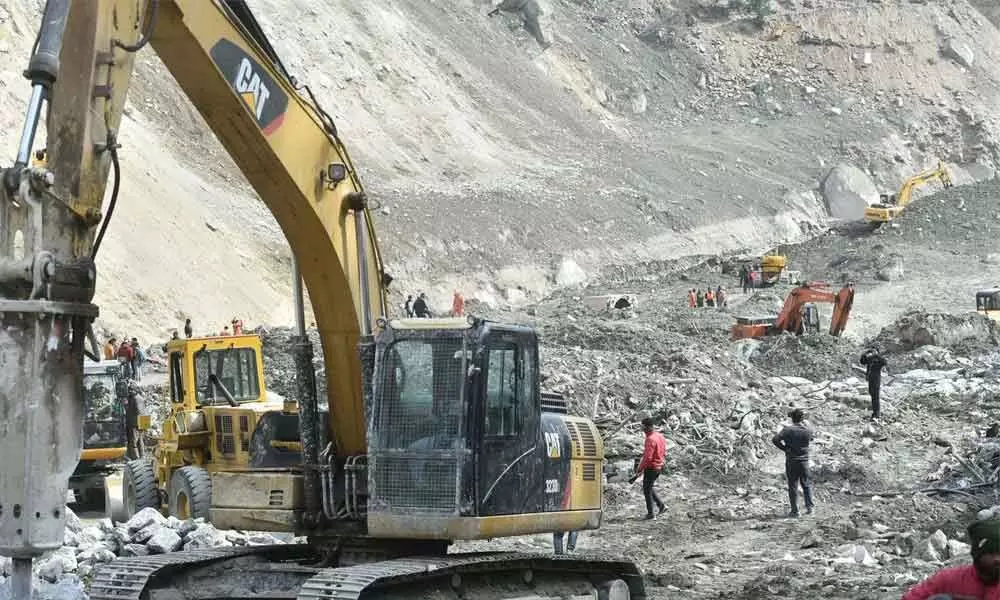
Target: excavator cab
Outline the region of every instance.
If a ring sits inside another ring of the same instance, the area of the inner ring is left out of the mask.
[[[1000,288],[993,288],[989,289],[981,290],[976,293],[976,311],[994,320],[1000,321]]]
[[[437,540],[478,539],[552,531],[554,527],[566,531],[598,528],[600,521],[603,442],[591,421],[570,417],[547,401],[544,410],[539,385],[537,337],[531,328],[466,319],[407,319],[391,321],[378,335],[373,400],[370,410],[367,519],[369,535],[376,537],[412,537]]]

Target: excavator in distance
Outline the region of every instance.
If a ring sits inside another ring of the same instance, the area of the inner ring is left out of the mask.
[[[829,331],[829,335],[840,336],[845,329],[853,304],[855,289],[853,283],[849,283],[834,294],[825,283],[810,282],[794,289],[789,293],[777,318],[765,317],[738,317],[730,332],[731,339],[759,338],[784,332],[801,335],[811,329],[818,332],[819,326],[818,313],[815,303],[830,303],[834,304]]]
[[[14,598],[30,598],[32,558],[62,545],[67,485],[82,448],[82,360],[86,343],[98,354],[93,330],[96,260],[119,198],[119,130],[136,52],[151,45],[273,215],[292,246],[298,335],[294,351],[298,389],[295,405],[262,406],[253,382],[252,340],[189,340],[169,345],[173,449],[124,488],[127,497],[179,513],[204,511],[215,524],[293,532],[308,544],[208,549],[115,560],[93,573],[89,593],[92,599],[330,598],[450,596],[504,598],[547,597],[622,600],[644,597],[642,577],[632,562],[496,552],[448,553],[453,541],[599,528],[601,522],[603,442],[592,420],[568,415],[565,403],[540,391],[537,336],[531,328],[473,319],[391,319],[386,312],[387,275],[383,268],[363,186],[334,122],[309,89],[288,73],[244,0],[235,0],[47,0],[28,70],[31,93],[15,163],[0,172],[0,404],[0,450],[6,458],[0,477],[0,554],[12,557]],[[308,288],[324,351],[328,411],[319,410],[310,342],[305,334],[303,282]],[[35,137],[44,112],[47,129],[45,167],[30,165]],[[101,205],[110,172],[114,181],[105,214]]]
[[[864,208],[864,220],[876,228],[896,218],[906,207],[911,201],[913,192],[919,187],[933,180],[939,180],[945,188],[953,187],[953,181],[950,170],[940,161],[937,167],[923,171],[907,179],[901,187],[898,193],[893,195],[881,194],[879,203]]]

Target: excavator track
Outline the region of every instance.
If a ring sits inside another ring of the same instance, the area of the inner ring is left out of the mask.
[[[257,598],[296,598],[300,600],[358,600],[363,597],[406,599],[428,597],[429,589],[456,597],[522,598],[527,597],[599,597],[603,600],[640,600],[646,597],[641,575],[633,563],[580,557],[560,557],[515,553],[471,553],[451,555],[401,558],[336,568],[315,568],[297,591],[288,589],[280,593],[256,593]],[[93,600],[139,600],[149,597],[147,587],[156,580],[173,582],[187,571],[248,556],[263,555],[272,560],[288,560],[309,551],[308,546],[268,546],[187,551],[161,555],[121,559],[105,565],[97,571],[91,585],[90,596]],[[236,569],[232,575],[241,579],[252,578],[253,573]],[[202,598],[219,597],[207,592]],[[234,597],[243,597],[234,588]],[[189,592],[180,597],[194,598]]]

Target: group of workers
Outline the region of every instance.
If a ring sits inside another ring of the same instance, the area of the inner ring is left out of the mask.
[[[429,308],[427,300],[426,293],[420,292],[415,300],[413,295],[408,295],[404,304],[404,312],[407,317],[412,318],[432,318],[433,316]],[[459,290],[455,290],[453,295],[451,311],[449,315],[453,317],[460,317],[465,316],[465,298]]]
[[[136,337],[132,337],[129,341],[128,336],[124,336],[120,344],[116,337],[109,337],[103,348],[103,360],[118,360],[122,367],[123,374],[125,378],[141,381],[142,377],[142,367],[147,361],[147,355],[140,345]]]
[[[740,285],[744,294],[748,293],[751,290],[760,286],[762,278],[762,271],[759,262],[752,265],[748,264],[742,265],[739,272]]]
[[[699,289],[689,289],[687,295],[688,306],[692,308],[713,307],[723,308],[728,306],[728,300],[726,292],[720,284],[714,292],[711,287],[703,292]]]

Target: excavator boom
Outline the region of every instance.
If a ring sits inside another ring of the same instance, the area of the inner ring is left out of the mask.
[[[885,200],[881,203],[867,207],[864,213],[865,220],[877,226],[890,221],[899,215],[911,201],[913,192],[924,184],[934,180],[939,180],[946,189],[953,186],[953,181],[950,170],[940,161],[937,167],[920,172],[906,180],[893,201],[888,201],[888,196],[882,196]]]

